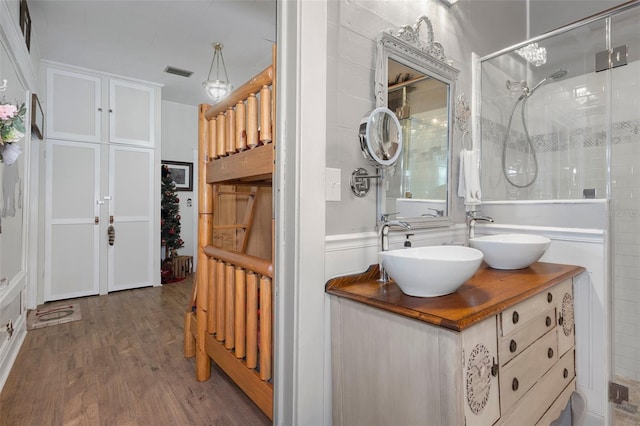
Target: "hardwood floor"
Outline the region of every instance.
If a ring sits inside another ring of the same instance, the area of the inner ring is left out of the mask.
[[[191,290],[192,280],[157,287],[118,292],[107,295],[76,299],[80,304],[82,320],[29,331],[8,379],[0,395],[0,425],[268,425],[271,421],[213,364],[211,378],[205,382],[196,382],[194,371],[194,359],[183,358],[183,315]]]

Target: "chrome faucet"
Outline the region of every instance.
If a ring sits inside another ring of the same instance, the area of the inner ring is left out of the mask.
[[[494,219],[488,216],[478,216],[476,211],[467,211],[467,223],[468,235],[468,239],[474,238],[474,226],[475,222],[479,221],[483,221],[493,223]]]
[[[382,222],[381,222],[379,231],[380,239],[380,251],[383,252],[389,250],[388,236],[390,227],[400,227],[406,230],[411,230],[411,226],[409,223],[399,220],[388,220],[389,214],[384,214],[381,218]],[[384,283],[388,281],[389,279],[387,274],[383,267],[381,260],[379,264],[380,275],[379,282]]]

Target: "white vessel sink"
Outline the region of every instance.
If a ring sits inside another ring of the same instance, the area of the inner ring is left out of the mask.
[[[469,241],[471,247],[476,248],[483,252],[485,261],[491,268],[508,270],[525,268],[538,260],[544,254],[550,243],[550,239],[544,236],[523,234],[503,234],[501,235],[494,235],[471,238]]]
[[[473,276],[482,262],[483,256],[482,252],[473,248],[460,246],[429,246],[380,252],[382,265],[388,274],[406,295],[421,297],[432,297],[445,295],[454,292],[466,281]]]

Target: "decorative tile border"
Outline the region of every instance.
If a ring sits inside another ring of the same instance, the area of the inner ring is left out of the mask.
[[[561,132],[532,135],[532,141],[538,153],[549,152],[561,152],[576,148],[580,146],[587,148],[605,146],[607,141],[607,130],[605,125],[573,129],[568,137]],[[640,143],[640,120],[627,120],[611,124],[612,134],[611,140],[613,144]],[[506,126],[481,117],[482,142],[502,145],[506,131]],[[508,148],[518,152],[525,152],[527,145],[525,135],[512,129],[508,142]]]

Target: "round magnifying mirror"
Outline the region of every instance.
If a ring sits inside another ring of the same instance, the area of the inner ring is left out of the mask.
[[[379,107],[365,115],[361,121],[359,131],[360,143],[363,154],[374,166],[384,168],[391,166],[396,162],[400,155],[402,150],[402,133],[400,124],[395,114],[389,109],[385,107]]]

